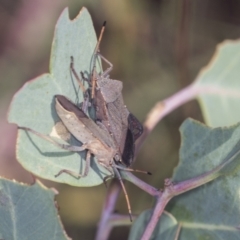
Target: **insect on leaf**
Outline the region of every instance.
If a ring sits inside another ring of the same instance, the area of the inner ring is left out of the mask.
[[[64,10],[57,23],[52,46],[50,62],[50,72],[42,75],[26,83],[15,95],[11,104],[9,115],[9,122],[17,124],[18,126],[27,127],[43,134],[49,134],[52,132],[56,133],[55,127],[59,119],[56,113],[55,107],[54,96],[58,94],[63,95],[70,99],[74,103],[78,104],[83,101],[83,97],[78,85],[72,75],[70,68],[70,57],[74,55],[75,67],[77,72],[81,71],[90,74],[91,70],[90,65],[97,40],[90,15],[86,9],[83,7],[79,14],[74,20],[70,20],[68,14],[68,9]],[[65,169],[81,173],[85,166],[85,160],[86,152],[80,153],[74,153],[62,150],[33,134],[20,130],[18,135],[17,152],[17,159],[26,169],[34,174],[43,178],[66,183],[76,186],[92,186],[101,184],[105,175],[106,170],[97,164],[96,161],[91,161],[91,166],[88,176],[78,180],[67,174],[63,174],[55,179],[55,176],[60,170]],[[68,144],[75,145],[81,145],[73,136]]]

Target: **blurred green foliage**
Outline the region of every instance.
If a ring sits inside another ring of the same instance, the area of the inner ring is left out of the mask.
[[[137,1],[85,0],[64,0],[52,1],[44,0],[26,1],[2,0],[0,6],[0,119],[6,118],[6,112],[13,94],[28,80],[48,71],[50,51],[55,24],[64,7],[69,7],[71,19],[75,17],[83,5],[87,7],[93,19],[97,33],[99,33],[103,21],[107,20],[107,28],[101,46],[101,53],[114,64],[114,69],[110,77],[124,81],[124,99],[128,109],[142,121],[155,102],[163,99],[191,83],[201,68],[207,64],[215,49],[216,44],[226,39],[235,39],[239,37],[240,31],[240,2],[232,0],[226,1],[220,0],[182,0],[178,1],[168,0]],[[141,150],[134,167],[151,171],[153,176],[139,176],[144,180],[159,188],[163,185],[163,179],[171,176],[173,168],[178,160],[178,151],[180,144],[179,126],[187,116],[202,120],[202,116],[198,105],[195,101],[185,105],[168,116],[160,123],[149,137]],[[64,185],[58,185],[61,194],[57,197],[60,207],[60,213],[69,236],[75,239],[93,239],[106,191],[104,185],[91,188],[75,188]],[[139,212],[153,205],[153,199],[127,182],[127,186],[134,214]],[[11,153],[1,154],[14,148],[2,147],[5,140],[3,137],[0,142],[0,157],[1,165],[14,160]],[[9,171],[0,171],[1,175],[8,176],[21,180],[26,173],[15,171],[13,162]],[[114,230],[111,235],[111,239],[125,239],[129,230],[125,227]],[[117,208],[121,212],[127,212],[126,204],[123,196],[121,196]],[[0,125],[0,135],[4,126]],[[80,203],[85,208],[79,208]],[[14,141],[8,143],[14,145]]]

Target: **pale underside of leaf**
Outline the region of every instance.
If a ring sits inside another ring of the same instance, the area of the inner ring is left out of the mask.
[[[30,186],[18,183],[17,182],[4,179],[0,179],[0,236],[4,239],[29,239],[40,240],[44,239],[59,240],[65,240],[69,239],[62,227],[54,201],[55,194],[52,190],[45,188],[42,184],[37,181],[34,185]]]
[[[223,126],[229,126],[236,123],[240,121],[240,113],[239,109],[240,95],[240,40],[233,41],[227,40],[222,43],[218,46],[216,51],[212,59],[208,65],[202,70],[200,72],[196,80],[193,84],[193,86],[198,93],[198,99],[200,103],[206,123],[210,126],[214,127]]]

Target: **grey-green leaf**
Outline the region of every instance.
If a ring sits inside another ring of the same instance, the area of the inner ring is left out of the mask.
[[[208,125],[213,127],[224,126],[229,126],[240,121],[240,116],[239,106],[240,98],[240,40],[232,41],[228,40],[219,45],[213,57],[208,66],[203,69],[198,76],[193,86],[199,94],[198,93],[198,98],[205,120]]]
[[[173,176],[173,181],[178,182],[195,177],[212,170],[216,167],[223,163],[227,163],[225,167],[221,169],[217,175],[218,177],[212,181],[202,186],[174,198],[166,208],[175,217],[182,227],[180,239],[239,239],[240,229],[240,222],[239,218],[240,214],[240,200],[239,196],[240,182],[240,124],[227,128],[209,128],[202,124],[192,120],[186,120],[181,127],[181,131],[182,145],[180,151],[180,160],[179,164],[175,170]]]
[[[68,9],[65,9],[59,19],[56,26],[52,47],[50,65],[50,73],[44,74],[26,83],[15,95],[11,104],[9,115],[9,122],[15,123],[19,126],[27,127],[44,134],[50,134],[55,130],[54,126],[59,120],[55,110],[53,98],[57,94],[63,95],[71,99],[74,103],[79,104],[83,99],[83,95],[76,81],[72,75],[70,69],[70,57],[73,56],[76,72],[80,73],[80,70],[90,75],[91,61],[96,43],[96,37],[91,18],[87,10],[84,7],[73,21],[69,20]],[[96,161],[92,161],[89,174],[86,178],[77,179],[65,173],[56,178],[54,177],[60,170],[67,169],[79,173],[83,172],[85,164],[85,152],[81,153],[73,153],[59,149],[50,143],[31,134],[21,130],[18,135],[17,154],[18,161],[28,170],[34,174],[43,178],[66,183],[77,186],[92,186],[101,184],[106,170],[99,166]],[[73,137],[69,144],[81,145]]]
[[[170,214],[166,212],[164,212],[161,217],[160,220],[157,225],[151,238],[151,240],[163,239],[170,240],[175,240],[178,233],[178,224],[175,218]],[[142,212],[133,225],[128,239],[131,240],[140,240],[143,233],[146,228],[148,221],[150,218],[152,212],[151,210],[147,210],[143,212]]]
[[[22,184],[12,181],[0,178],[0,238],[6,240],[41,240],[45,239],[58,240],[65,240],[69,239],[63,229],[55,205],[54,198],[55,194],[53,190],[45,188],[40,182],[36,182],[34,185],[30,186]]]

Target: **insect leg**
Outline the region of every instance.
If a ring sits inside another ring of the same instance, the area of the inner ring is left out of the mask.
[[[50,142],[56,146],[65,150],[71,151],[74,152],[80,152],[85,150],[87,146],[83,144],[82,146],[71,146],[66,144],[62,144],[57,141],[49,136],[38,132],[32,129],[25,127],[18,127],[18,129],[21,129],[32,133],[38,136],[39,137],[44,139]]]
[[[112,168],[113,167],[115,174],[116,172],[117,178],[118,178],[123,190],[126,200],[129,214],[131,223],[132,221],[132,214],[131,207],[128,195],[122,179],[120,174],[118,170],[116,165],[114,164],[112,164]]]
[[[83,174],[80,174],[70,170],[64,169],[61,170],[54,176],[57,177],[63,173],[66,173],[72,176],[77,179],[79,179],[87,176],[89,172],[90,162],[91,158],[91,154],[90,151],[87,151],[86,159],[86,163],[85,168]]]
[[[106,188],[108,188],[107,184],[107,180],[112,178],[113,176],[113,174],[109,175],[105,177],[104,177],[103,181]]]
[[[91,83],[88,78],[85,77],[83,72],[81,70],[80,75],[81,73],[81,78],[85,81],[90,85],[91,85]]]
[[[92,87],[91,98],[94,99],[95,95],[96,79],[96,62],[97,56],[99,52],[99,48],[102,37],[105,29],[106,24],[106,20],[103,24],[98,40],[97,44],[95,48],[93,62],[93,67],[91,80],[92,84],[91,82]]]
[[[77,73],[74,67],[74,59],[72,55],[71,58],[70,68],[78,83],[80,88],[81,88],[81,89],[84,94],[86,90],[83,84],[82,83],[82,82]]]
[[[78,75],[74,67],[74,59],[72,55],[71,58],[70,69],[78,83],[78,84],[81,89],[83,93],[84,100],[81,104],[80,102],[80,108],[85,112],[83,113],[87,113],[89,105],[90,107],[91,105],[91,103],[89,101],[89,94],[88,90],[86,90],[83,84],[83,82],[79,76]],[[80,72],[81,76],[84,81],[87,81],[89,85],[91,84],[89,80],[86,78],[84,76],[83,72]]]
[[[114,175],[112,169],[112,167],[111,166],[107,166],[105,162],[103,161],[99,161],[98,159],[98,163],[102,166],[111,173],[110,174],[110,175],[105,176],[103,179],[104,184],[106,187],[107,189],[107,180],[113,177]]]
[[[113,64],[109,61],[102,55],[98,52],[97,55],[105,62],[110,66],[100,75],[100,76],[104,78],[106,78],[112,70],[113,68]]]

